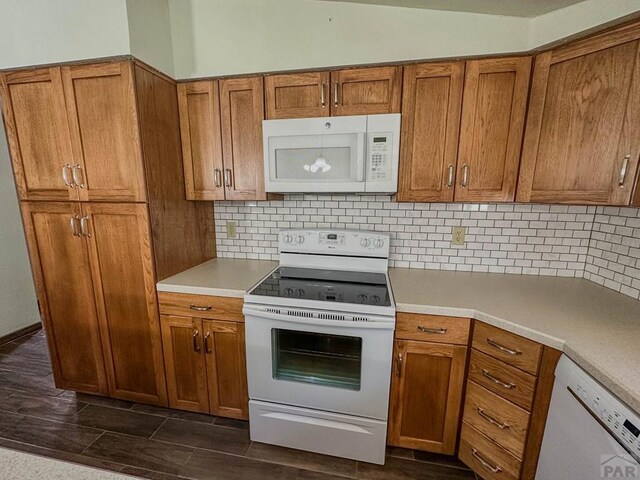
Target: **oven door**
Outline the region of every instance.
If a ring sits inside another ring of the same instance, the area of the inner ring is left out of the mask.
[[[379,325],[341,321],[301,319],[284,315],[251,313],[245,317],[247,360],[249,395],[251,399],[354,415],[381,420],[387,420],[393,341],[393,326],[380,329]]]

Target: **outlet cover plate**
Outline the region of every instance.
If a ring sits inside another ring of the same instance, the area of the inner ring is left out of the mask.
[[[226,223],[227,237],[228,238],[235,238],[237,233],[236,230],[236,222],[234,221],[229,221]]]
[[[452,230],[452,237],[451,244],[454,245],[464,245],[465,243],[466,228],[464,227],[453,227]]]

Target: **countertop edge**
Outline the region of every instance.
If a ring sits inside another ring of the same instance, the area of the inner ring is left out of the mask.
[[[180,285],[162,284],[158,283],[156,286],[157,292],[178,293],[215,296],[238,298],[243,298],[246,292],[244,290],[226,289],[207,287],[200,287]]]

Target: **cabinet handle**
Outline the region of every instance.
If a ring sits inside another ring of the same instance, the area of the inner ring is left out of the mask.
[[[205,336],[204,339],[204,343],[205,353],[211,353],[212,350],[211,349],[209,345],[209,340],[212,332],[208,331]]]
[[[620,172],[619,181],[619,187],[624,187],[625,180],[628,167],[628,164],[630,160],[631,155],[625,155]]]
[[[82,172],[82,168],[81,165],[77,164],[72,167],[72,174],[74,183],[80,188],[83,189],[85,188],[84,181],[84,176]]]
[[[201,349],[199,342],[199,332],[198,330],[194,330],[192,337],[193,348],[194,352],[199,352]]]
[[[512,389],[516,387],[517,385],[512,382],[507,383],[493,376],[488,370],[484,369],[482,369],[482,375],[490,380],[496,384],[500,385],[506,389]]]
[[[502,430],[511,428],[510,427],[510,425],[506,423],[502,422],[499,421],[489,414],[483,409],[481,407],[477,407],[477,412],[479,416],[486,420],[490,423],[496,426]]]
[[[193,304],[190,304],[189,308],[192,310],[197,311],[208,311],[212,310],[212,306],[201,306]]]
[[[461,185],[462,187],[466,187],[468,184],[468,176],[469,168],[467,164],[463,164],[462,171],[463,176],[462,177],[462,181]]]
[[[398,354],[398,359],[396,363],[396,374],[397,376],[401,376],[402,371],[403,357],[402,353],[400,351]]]
[[[74,215],[70,219],[70,224],[73,236],[80,237],[81,235],[79,228],[79,217]]]
[[[71,179],[69,175],[69,171],[71,170],[71,165],[69,164],[65,164],[62,168],[62,174],[63,180],[66,186],[69,187],[74,187],[73,181]]]
[[[448,330],[448,329],[443,327],[437,328],[419,326],[417,327],[419,331],[425,333],[442,334],[446,334]]]
[[[231,188],[232,186],[232,173],[231,169],[227,168],[224,169],[224,173],[225,187],[227,188]]]
[[[222,187],[222,173],[220,169],[216,168],[214,170],[214,175],[215,187],[218,188]]]
[[[488,344],[497,349],[501,351],[510,355],[514,355],[515,356],[520,355],[523,353],[519,350],[515,349],[511,349],[503,346],[496,342],[492,339],[491,338],[487,338],[486,340]]]
[[[334,87],[334,106],[337,107],[338,107],[339,103],[339,95],[338,91],[339,87],[339,82],[335,82]]]
[[[490,471],[495,474],[501,472],[502,470],[503,469],[498,466],[494,466],[492,465],[480,455],[477,449],[473,448],[472,449],[472,456],[478,460],[484,468],[488,469]]]
[[[451,163],[448,167],[448,175],[446,187],[451,187],[453,186],[454,176],[454,167]]]
[[[91,238],[90,228],[89,230],[89,220],[88,216],[85,216],[80,219],[81,232],[83,236]]]
[[[325,98],[325,84],[323,81],[321,84],[321,107],[324,109],[326,105]]]

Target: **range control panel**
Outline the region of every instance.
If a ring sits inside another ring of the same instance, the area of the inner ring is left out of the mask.
[[[279,251],[287,253],[320,253],[349,256],[360,256],[382,258],[388,258],[390,239],[388,235],[375,232],[351,230],[329,230],[303,229],[301,230],[282,230],[279,234]]]
[[[640,417],[634,414],[624,405],[611,395],[607,393],[597,384],[592,380],[582,375],[573,374],[569,382],[568,389],[594,416],[598,418],[602,424],[635,459],[640,462]]]

